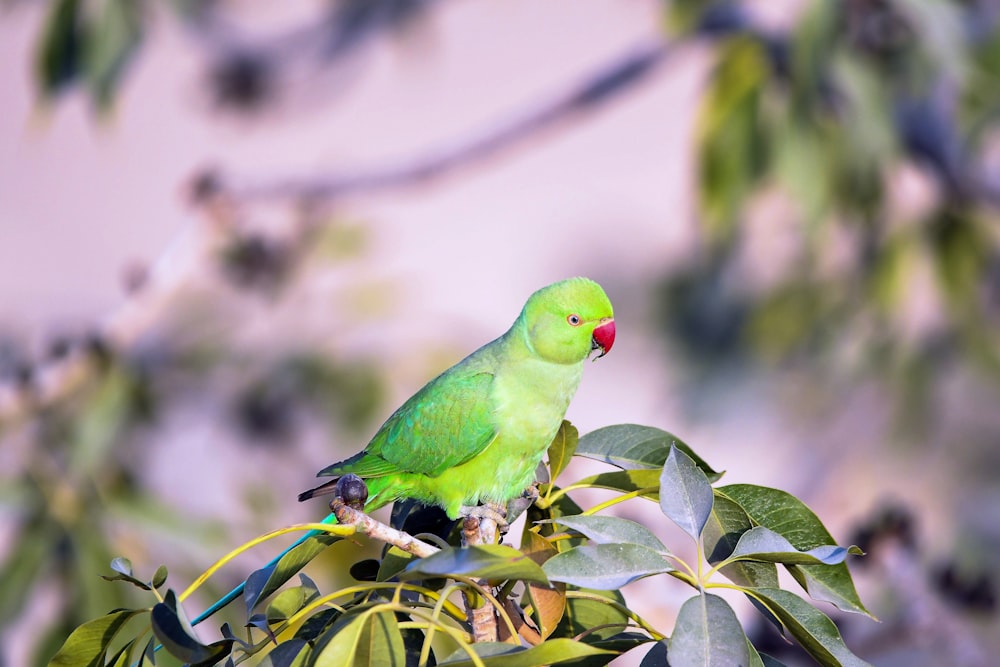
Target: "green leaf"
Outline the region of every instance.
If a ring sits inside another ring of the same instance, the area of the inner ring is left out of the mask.
[[[738,504],[715,490],[713,509],[702,535],[705,553],[709,562],[713,565],[725,560],[732,552],[741,535],[754,526],[749,517]],[[748,561],[737,561],[721,568],[720,572],[736,584],[755,587],[779,588],[777,568],[773,563],[763,563]]]
[[[713,491],[705,474],[690,457],[676,447],[672,447],[664,465],[660,480],[660,506],[663,513],[694,539],[698,540],[712,510],[714,499]]]
[[[172,590],[168,590],[163,602],[155,604],[151,612],[151,624],[153,633],[166,651],[183,662],[192,665],[213,665],[232,652],[233,639],[224,639],[208,645],[202,644],[194,635],[189,624],[177,602],[176,596]]]
[[[112,101],[119,80],[141,39],[141,4],[135,0],[106,0],[102,4],[100,16],[92,23],[90,37],[86,45],[85,56],[85,68],[86,80],[92,96],[99,108],[106,109]]]
[[[661,469],[667,458],[671,444],[685,452],[713,482],[723,474],[715,471],[696,454],[689,446],[669,432],[652,427],[633,424],[621,424],[601,428],[580,437],[576,451],[576,455],[609,463],[625,470],[646,469]]]
[[[496,581],[502,581],[514,579],[549,584],[548,579],[542,569],[530,557],[511,547],[499,545],[484,545],[461,548],[455,547],[442,550],[426,558],[420,559],[412,563],[399,573],[400,580],[415,579],[431,577],[451,577],[457,576],[481,578]]]
[[[391,546],[385,553],[381,561],[376,579],[378,581],[387,581],[391,579],[417,558],[412,554],[404,551],[395,546]]]
[[[747,638],[732,608],[723,599],[711,594],[701,594],[688,599],[682,606],[678,614],[673,633],[668,644],[668,654],[671,667],[748,665],[749,659]]]
[[[128,621],[139,614],[148,613],[144,608],[140,610],[119,610],[85,623],[73,631],[53,658],[49,662],[50,667],[103,667],[107,650],[117,634]]]
[[[396,617],[392,611],[379,611],[367,610],[346,616],[336,623],[330,633],[328,641],[317,646],[314,667],[339,667],[343,665],[380,667],[388,665],[404,665],[406,661],[405,648]]]
[[[282,590],[268,606],[266,612],[266,619],[269,624],[279,623],[290,618],[307,604],[320,596],[314,583],[305,576],[300,574],[304,585]]]
[[[802,551],[796,549],[787,539],[766,527],[758,526],[749,530],[742,535],[728,560],[753,560],[776,563],[799,564],[823,564],[830,565],[842,563],[849,554],[862,555],[862,551],[856,545],[847,548],[834,545],[825,545]]]
[[[569,586],[567,592],[567,603],[565,613],[554,634],[559,637],[570,637],[587,633],[585,641],[593,644],[618,634],[628,626],[629,618],[618,608],[609,603],[614,602],[624,608],[625,604],[624,598],[619,590],[598,590]],[[572,596],[576,592],[600,598],[598,600]]]
[[[664,557],[652,549],[634,544],[598,544],[577,547],[561,553],[545,562],[543,569],[551,581],[559,581],[578,586],[606,590],[618,589],[631,581],[652,575],[669,572],[674,569]]]
[[[809,654],[822,665],[832,667],[871,667],[868,663],[857,656],[847,648],[836,626],[831,619],[795,594],[781,589],[765,588],[747,589],[756,604],[763,603],[769,613],[776,617]]]
[[[819,546],[833,544],[835,541],[818,518],[804,503],[786,492],[766,487],[744,484],[738,484],[718,488],[717,493],[738,504],[755,524],[768,528],[784,537],[798,550],[808,550]],[[833,603],[839,610],[870,615],[859,598],[846,563],[833,565],[787,565],[787,569],[812,598]]]
[[[328,546],[343,538],[329,533],[314,534],[284,554],[277,563],[254,572],[247,578],[244,593],[244,598],[248,617],[262,599],[266,598],[283,585],[303,567]]]
[[[669,550],[661,542],[648,528],[636,522],[618,517],[580,514],[575,516],[561,517],[552,521],[566,526],[581,533],[594,542],[601,544],[614,543],[620,543],[641,545],[661,554],[669,554]]]
[[[603,655],[614,656],[614,652],[596,648],[567,638],[560,638],[546,641],[536,646],[528,648],[502,643],[484,643],[474,644],[470,647],[482,660],[486,667],[543,667],[547,665],[558,664],[591,656]],[[469,659],[466,651],[460,649],[440,663],[438,667],[473,667],[474,663]]]
[[[527,582],[525,592],[533,610],[532,616],[543,640],[551,636],[561,621],[566,609],[566,585],[557,582],[551,586],[543,586],[537,583]],[[523,530],[520,550],[537,564],[541,566],[552,557],[559,553],[553,544],[544,537],[531,530]]]
[[[549,447],[547,454],[550,472],[550,481],[554,482],[560,473],[565,469],[575,452],[579,441],[578,430],[568,421],[564,420],[552,443]]]
[[[168,571],[165,565],[160,565],[155,572],[150,583],[153,588],[158,589],[166,582],[168,575]]]

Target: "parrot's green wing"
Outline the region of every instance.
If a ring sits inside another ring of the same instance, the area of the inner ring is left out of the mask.
[[[351,472],[365,478],[377,477],[400,472],[414,473],[435,476],[452,467],[460,465],[480,453],[496,438],[498,431],[490,400],[490,391],[495,375],[484,371],[462,373],[460,369],[454,368],[428,384],[391,415],[362,453],[320,471],[319,475],[339,475]]]

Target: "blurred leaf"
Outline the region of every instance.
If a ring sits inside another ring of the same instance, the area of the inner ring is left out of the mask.
[[[133,383],[126,370],[118,363],[107,369],[97,380],[96,386],[86,394],[86,404],[73,424],[73,445],[70,470],[82,475],[95,474],[107,465],[115,446],[120,440],[131,413],[133,389]]]
[[[759,117],[760,99],[768,75],[769,65],[762,44],[752,37],[743,36],[727,39],[718,50],[718,63],[703,101],[698,127],[698,176],[700,207],[704,223],[713,239],[723,239],[732,234],[746,199],[764,171],[767,160],[766,149],[768,145]]]
[[[863,555],[861,549],[854,545],[848,548],[832,545],[824,545],[802,551],[798,550],[784,537],[763,526],[757,526],[741,535],[735,549],[728,559],[743,559],[777,563],[806,564],[823,564],[830,565],[842,563],[849,554]]]
[[[190,625],[183,616],[173,590],[167,590],[163,602],[155,604],[151,612],[151,623],[153,633],[166,651],[183,662],[192,665],[213,665],[229,654],[232,649],[233,639],[224,639],[205,646],[193,634]]]
[[[728,603],[714,595],[703,593],[687,600],[679,610],[674,629],[668,644],[668,656],[671,667],[678,667],[714,665],[747,665],[749,661],[747,638],[734,612]]]
[[[717,492],[740,506],[755,524],[766,527],[785,537],[796,549],[805,550],[834,543],[832,537],[815,514],[799,500],[786,492],[766,487],[742,484],[720,487]],[[788,570],[814,599],[830,602],[842,610],[870,615],[858,596],[846,564],[842,563],[835,565],[786,566]]]
[[[49,663],[50,667],[99,667],[104,665],[107,649],[117,634],[128,621],[137,615],[147,613],[145,609],[127,609],[113,612],[85,623],[74,630],[69,636],[63,645]]]
[[[715,490],[713,509],[702,535],[703,543],[707,559],[713,566],[724,560],[732,553],[741,535],[753,527],[751,520],[743,509],[736,503]],[[738,585],[772,588],[779,587],[777,568],[773,563],[759,563],[748,561],[738,561],[721,568],[720,572]]]
[[[515,647],[505,643],[485,643],[473,644],[469,647],[479,656],[486,667],[545,667],[546,665],[557,664],[591,656],[602,655],[615,656],[612,652],[592,647],[584,643],[565,638],[560,638],[547,641],[531,648]],[[475,663],[468,659],[466,651],[460,649],[438,664],[442,667],[473,667]]]
[[[907,293],[910,278],[919,258],[919,247],[912,235],[904,234],[897,234],[888,238],[883,242],[881,250],[870,271],[868,287],[873,306],[885,312],[892,312],[898,309],[902,298]]]
[[[559,554],[546,561],[543,568],[549,579],[583,587],[607,590],[618,589],[630,582],[641,578],[674,570],[664,556],[651,549],[634,544],[598,544],[575,547]]]
[[[578,430],[569,421],[563,420],[559,430],[549,448],[547,456],[550,470],[550,481],[554,482],[558,476],[566,467],[577,449],[579,438]]]
[[[612,516],[588,515],[581,515],[562,517],[553,521],[566,526],[581,533],[594,542],[603,544],[614,543],[634,544],[646,547],[661,554],[669,554],[669,550],[664,545],[648,528],[636,522],[630,520]]]
[[[668,456],[671,445],[675,446],[686,453],[713,481],[721,477],[721,473],[717,473],[686,444],[669,432],[654,427],[632,424],[620,424],[600,428],[585,435],[580,438],[575,454],[581,456],[605,462],[626,470],[661,469]]]
[[[793,593],[780,589],[759,588],[751,590],[753,596],[762,599],[770,612],[774,614],[808,653],[822,665],[833,667],[870,667],[869,663],[859,658],[847,648],[835,624],[827,616]]]
[[[391,611],[374,612],[369,610],[348,615],[339,620],[331,630],[328,640],[316,645],[314,667],[339,667],[346,665],[381,667],[388,665],[404,665],[406,661],[406,651],[395,614]]]
[[[142,38],[141,13],[143,9],[142,3],[137,0],[103,0],[100,15],[93,21],[85,55],[85,73],[90,92],[99,109],[107,109],[113,101],[121,76]]]
[[[676,447],[672,447],[664,465],[660,480],[660,506],[663,513],[693,538],[698,540],[712,510],[714,498],[713,491],[705,474],[690,457]]]
[[[47,18],[38,43],[35,58],[35,76],[41,92],[46,97],[52,97],[77,77],[82,66],[82,53],[85,47],[86,39],[83,23],[82,0],[58,0],[51,4]]]
[[[456,575],[466,577],[474,577],[497,581],[515,579],[548,584],[548,580],[544,572],[530,557],[511,547],[499,545],[482,545],[469,547],[444,549],[428,557],[416,560],[399,573],[399,579],[404,580],[431,577],[447,577]]]
[[[161,565],[156,570],[151,580],[151,584],[153,588],[157,589],[164,585],[168,576],[168,571],[165,565]]]
[[[946,211],[940,213],[930,224],[932,250],[934,254],[940,284],[949,302],[950,307],[963,317],[975,312],[985,264],[988,256],[987,249],[992,245],[986,235],[981,232],[975,220],[967,216]]]
[[[50,521],[34,521],[23,525],[21,530],[11,536],[11,547],[0,567],[3,575],[0,579],[0,625],[6,625],[6,621],[18,613],[30,598],[28,591],[35,584],[36,578],[43,575],[46,566],[56,551],[62,531]]]

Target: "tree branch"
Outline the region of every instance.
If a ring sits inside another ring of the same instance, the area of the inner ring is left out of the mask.
[[[514,119],[464,141],[436,150],[400,165],[351,174],[326,174],[317,178],[241,184],[220,179],[224,190],[231,196],[245,200],[276,199],[330,200],[350,193],[373,191],[401,187],[431,180],[503,152],[557,124],[591,111],[648,78],[672,51],[671,46],[660,40],[652,40],[633,49],[628,53],[601,67],[564,93],[537,108],[530,109]]]

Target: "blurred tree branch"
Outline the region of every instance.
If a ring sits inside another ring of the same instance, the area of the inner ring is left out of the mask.
[[[243,205],[259,200],[274,199],[303,203],[309,223],[302,226],[293,246],[307,242],[317,216],[307,216],[313,206],[362,191],[405,187],[443,176],[513,148],[536,135],[592,111],[630,91],[647,79],[675,48],[656,40],[639,46],[600,68],[564,93],[530,109],[511,122],[486,130],[468,140],[388,168],[358,174],[324,175],[300,181],[281,180],[255,185],[241,185],[218,173],[204,172],[194,178],[190,192],[210,223],[186,232],[170,245],[170,259],[159,263],[124,307],[95,333],[111,347],[125,349],[156,319],[156,314],[188,271],[195,271],[236,233],[238,212]],[[0,382],[0,427],[67,396],[87,378],[95,367],[85,350],[74,349],[60,359],[35,366],[28,381]]]

